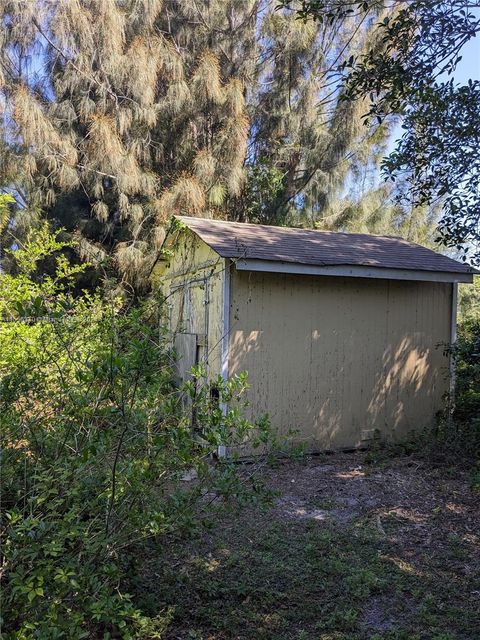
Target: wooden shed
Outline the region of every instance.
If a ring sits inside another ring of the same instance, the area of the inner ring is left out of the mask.
[[[250,386],[248,393],[252,418],[268,412],[272,423],[282,434],[296,429],[298,442],[304,442],[309,450],[342,449],[366,444],[377,434],[387,440],[396,440],[432,424],[452,384],[451,365],[446,347],[455,341],[457,283],[472,283],[472,268],[402,238],[267,226],[179,217],[180,226],[166,236],[165,247],[169,249],[161,270],[162,287],[168,303],[170,327],[178,354],[180,378],[186,378],[193,364],[203,363],[210,377],[248,372]]]

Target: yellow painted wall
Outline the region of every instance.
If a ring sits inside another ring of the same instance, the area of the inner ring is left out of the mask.
[[[435,414],[442,406],[442,398],[448,388],[448,357],[444,355],[441,343],[449,343],[452,294],[452,284],[351,278],[304,276],[236,271],[233,267],[231,279],[229,354],[229,375],[248,370],[251,388],[248,393],[253,415],[269,412],[273,425],[285,434],[289,429],[298,429],[297,441],[307,441],[310,449],[330,449],[357,446],[370,439],[377,428],[385,438],[394,440],[432,424]]]
[[[172,333],[183,332],[195,333],[201,336],[201,344],[199,348],[199,361],[206,365],[208,375],[211,379],[221,373],[222,340],[223,332],[223,285],[225,273],[224,265],[225,261],[194,234],[187,229],[182,231],[172,247],[173,255],[170,261],[162,265],[158,276],[163,294],[165,298],[166,320]]]

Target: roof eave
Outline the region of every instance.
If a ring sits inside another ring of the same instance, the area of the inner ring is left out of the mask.
[[[238,259],[234,261],[237,270],[244,271],[254,271],[305,275],[351,277],[418,281],[464,283],[472,283],[474,272],[466,272],[434,271],[353,265],[309,265],[278,261],[271,261],[256,259]]]

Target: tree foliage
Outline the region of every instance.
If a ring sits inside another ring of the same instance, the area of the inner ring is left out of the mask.
[[[336,66],[348,58],[353,51],[364,50],[377,46],[370,23],[356,16],[344,20],[319,23],[297,21],[293,10],[274,11],[264,19],[261,34],[263,62],[259,75],[259,88],[256,96],[250,100],[252,128],[247,163],[261,178],[277,176],[274,191],[266,195],[253,218],[267,223],[286,220],[311,226],[331,214],[330,206],[348,190],[349,182],[359,183],[364,175],[374,166],[379,158],[379,151],[388,134],[388,125],[373,125],[368,129],[362,127],[361,115],[366,107],[363,100],[347,102],[342,100],[341,76],[335,73]],[[372,3],[372,9],[378,17],[389,14],[380,2]]]
[[[380,46],[372,20],[358,14],[322,23],[301,23],[291,9],[278,10],[275,0],[184,0],[156,0],[32,1],[1,2],[3,30],[0,46],[4,140],[1,182],[14,187],[20,206],[14,218],[17,237],[39,217],[42,208],[54,222],[76,236],[82,258],[98,264],[113,254],[114,266],[126,285],[144,289],[164,238],[164,223],[172,213],[303,224],[329,225],[340,212],[331,207],[340,200],[342,210],[357,202],[364,211],[372,188],[370,177],[380,160],[389,128],[388,122],[362,127],[365,99],[342,101],[342,76],[336,68],[357,51],[366,53]],[[392,13],[379,1],[368,4],[377,21]]]
[[[217,54],[206,44],[190,43],[186,31],[192,16],[181,4],[147,0],[124,2],[97,0],[93,2],[2,2],[2,20],[5,28],[1,50],[5,106],[4,121],[11,148],[4,165],[5,173],[21,175],[20,187],[32,212],[45,205],[55,219],[81,237],[80,248],[85,258],[98,260],[114,248],[118,269],[131,283],[145,281],[164,237],[163,224],[175,211],[195,215],[223,204],[226,197],[238,194],[242,184],[247,127],[243,88],[239,77],[222,77]]]
[[[158,303],[125,310],[120,300],[108,295],[72,297],[72,282],[81,266],[71,266],[62,254],[63,244],[42,226],[40,231],[30,232],[22,248],[15,250],[16,275],[3,274],[0,281],[0,424],[2,459],[2,498],[0,516],[2,552],[1,631],[5,639],[62,638],[158,638],[168,619],[168,611],[154,618],[143,616],[121,584],[137,545],[150,536],[161,538],[200,526],[209,508],[259,496],[242,478],[233,462],[212,462],[209,455],[220,444],[235,446],[270,443],[268,424],[264,419],[255,424],[243,418],[241,394],[246,385],[245,376],[212,381],[219,399],[213,398],[210,385],[197,370],[195,383],[186,384],[182,394],[190,396],[198,428],[191,427],[191,413],[182,409],[181,396],[174,386],[172,367],[173,356],[158,320]],[[53,275],[38,276],[38,263],[48,257],[54,262]],[[230,409],[224,413],[221,403],[231,401]],[[193,482],[182,481],[186,474],[198,478]]]
[[[396,150],[382,162],[385,174],[393,180],[400,176],[404,177],[403,187],[399,195],[403,200],[415,205],[423,206],[435,200],[441,202],[443,211],[438,227],[438,240],[448,246],[456,249],[461,255],[475,264],[480,264],[480,160],[478,152],[480,137],[479,123],[480,117],[480,82],[471,81],[465,86],[458,87],[452,81],[422,90],[418,106],[406,112],[403,125],[405,131]]]
[[[480,81],[471,79],[464,87],[444,77],[454,73],[461,56],[463,46],[480,31],[479,3],[475,1],[452,0],[445,2],[430,0],[395,2],[398,10],[377,23],[376,36],[383,46],[352,57],[339,67],[345,71],[345,99],[357,101],[361,97],[370,98],[370,107],[365,113],[367,119],[382,119],[394,112],[402,116],[404,133],[395,150],[383,163],[385,174],[392,179],[402,178],[399,197],[410,205],[424,205],[436,202],[442,202],[443,214],[439,226],[439,240],[461,251],[475,263],[480,263],[480,218],[478,145],[480,138]],[[347,10],[338,4],[317,0],[304,0],[299,9],[299,18],[321,21],[344,18],[352,13],[368,14],[371,10],[367,2],[354,2]]]

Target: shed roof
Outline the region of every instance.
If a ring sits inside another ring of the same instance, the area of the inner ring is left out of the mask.
[[[178,216],[181,221],[222,257],[291,263],[317,266],[342,265],[463,274],[470,274],[476,272],[471,267],[419,245],[395,236],[384,236],[354,233],[332,232],[298,228],[269,226]]]

